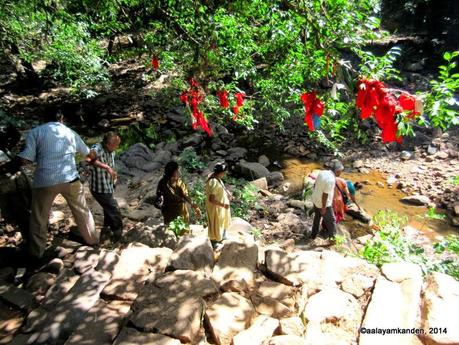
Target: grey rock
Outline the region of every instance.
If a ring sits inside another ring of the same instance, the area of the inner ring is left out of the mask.
[[[268,157],[265,155],[261,155],[258,159],[258,163],[262,164],[263,166],[268,167],[270,165],[270,161]]]
[[[265,167],[259,163],[255,162],[248,162],[240,161],[237,167],[242,176],[249,180],[252,180],[264,177],[267,177],[269,174],[269,170]]]
[[[34,301],[33,295],[29,292],[23,289],[21,289],[11,284],[4,283],[0,283],[0,298],[10,303],[23,310],[27,310],[33,305]]]
[[[169,267],[175,270],[191,270],[195,271],[200,270],[210,273],[214,265],[214,254],[209,239],[206,237],[194,237],[184,236],[179,241],[176,248],[172,254],[169,261],[168,266]]]
[[[195,133],[191,135],[185,138],[184,137],[183,144],[185,146],[197,146],[201,144],[203,142],[204,138],[200,133]]]
[[[403,160],[408,160],[412,158],[413,157],[413,153],[408,151],[402,151],[400,155],[400,158]]]
[[[247,149],[240,147],[232,147],[227,150],[228,152],[228,156],[226,159],[230,161],[237,161],[246,157],[247,153],[248,153]]]
[[[269,173],[267,177],[268,183],[269,186],[276,187],[280,186],[284,180],[284,176],[283,176],[282,172],[278,171],[274,171],[274,172]]]
[[[161,163],[163,165],[167,164],[171,159],[172,155],[170,151],[164,150],[160,150],[156,152],[155,151],[155,156],[154,160]],[[151,171],[150,169],[149,171]]]
[[[402,198],[401,201],[408,204],[420,206],[424,205],[428,205],[430,203],[430,199],[426,196],[422,195],[415,194],[417,195],[413,195]]]
[[[433,154],[437,153],[438,149],[434,146],[429,145],[427,151],[428,154],[431,155],[435,155]]]

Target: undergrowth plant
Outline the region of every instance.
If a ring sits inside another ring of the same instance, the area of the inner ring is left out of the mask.
[[[168,228],[170,230],[178,237],[182,236],[188,229],[188,225],[185,222],[184,218],[181,216],[178,217],[169,223]]]
[[[440,257],[427,257],[423,249],[404,237],[402,233],[402,227],[406,225],[407,218],[399,216],[397,213],[389,210],[379,211],[374,218],[374,223],[379,229],[371,240],[367,241],[363,248],[360,250],[359,255],[369,262],[375,264],[379,267],[386,263],[395,262],[411,262],[419,265],[424,273],[435,271],[449,274],[459,281],[459,259],[457,255],[459,254],[459,238],[456,236],[449,236],[444,240],[433,245],[436,254],[448,254]]]

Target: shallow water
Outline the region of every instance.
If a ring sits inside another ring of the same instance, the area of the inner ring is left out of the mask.
[[[373,170],[366,174],[344,172],[341,177],[348,179],[354,182],[364,182],[364,188],[356,193],[357,203],[371,215],[375,215],[380,210],[389,209],[409,218],[409,225],[419,230],[425,236],[432,241],[437,241],[450,234],[457,234],[457,231],[449,224],[447,220],[435,220],[424,217],[428,209],[424,206],[413,206],[402,203],[400,199],[406,196],[402,191],[393,186],[388,186],[386,179],[380,172]],[[298,193],[302,190],[303,182],[303,178],[316,169],[322,169],[322,165],[317,162],[291,158],[282,160],[283,167],[282,171],[285,177],[285,180],[291,184],[288,194],[292,194]],[[346,225],[352,229],[362,227],[355,221],[346,221]]]

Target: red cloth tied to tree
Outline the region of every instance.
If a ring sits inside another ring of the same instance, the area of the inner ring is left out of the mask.
[[[188,104],[188,92],[189,91],[185,90],[181,93],[180,98],[181,103],[186,104],[184,105]]]
[[[413,95],[412,95],[407,92],[402,92],[398,99],[400,106],[403,110],[407,112],[407,116],[411,119],[415,119],[416,117],[420,115],[420,113],[416,108],[416,102],[417,98]]]
[[[237,120],[238,116],[237,116],[239,113],[239,107],[236,105],[235,104],[232,108],[232,111],[234,115],[232,119],[235,121]]]
[[[195,112],[193,112],[193,117],[194,119],[192,124],[192,128],[195,130],[197,130],[199,126],[200,127],[206,132],[208,136],[212,136],[212,130],[209,126],[207,121],[204,116],[203,112],[197,111]]]
[[[385,93],[381,94],[381,89],[384,88],[384,84],[376,80],[363,80],[358,83],[357,87],[358,89],[356,101],[356,105],[361,111],[361,118],[365,119],[369,117],[374,114],[375,108],[379,106],[380,102],[380,98]]]
[[[157,70],[159,67],[159,61],[157,57],[155,56],[154,56],[151,61],[151,64],[154,70]]]
[[[243,93],[237,92],[239,93],[235,93],[236,103],[238,107],[242,106],[244,103],[245,94]]]
[[[400,107],[396,98],[388,92],[389,91],[382,82],[375,80],[361,80],[358,84],[358,89],[356,101],[356,107],[361,110],[361,118],[364,119],[374,115],[376,122],[382,131],[381,136],[383,142],[401,142],[402,138],[397,136],[398,126],[396,120],[396,114],[402,112],[402,107]]]
[[[218,97],[220,102],[220,106],[225,109],[229,107],[228,96],[228,91],[224,90],[222,91],[218,91],[217,93],[217,97]]]
[[[304,121],[307,125],[310,131],[315,131],[313,119],[313,114],[319,117],[323,115],[324,105],[317,97],[316,92],[306,92],[299,96],[304,105],[305,114]]]
[[[200,127],[209,135],[207,136],[212,136],[212,130],[209,125],[202,111],[199,111],[199,105],[203,100],[203,93],[199,88],[198,83],[191,78],[189,81],[190,85],[189,89],[182,92],[180,96],[180,101],[186,105],[188,105],[191,111],[192,115],[192,127],[195,131]]]

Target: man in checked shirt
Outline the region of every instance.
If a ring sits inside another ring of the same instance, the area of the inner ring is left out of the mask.
[[[119,147],[121,140],[118,134],[110,131],[105,134],[102,142],[94,145],[90,149],[96,153],[97,158],[92,161],[91,172],[91,176],[89,180],[91,194],[103,209],[104,215],[104,229],[110,228],[113,236],[113,240],[117,241],[121,238],[123,225],[122,218],[117,202],[114,197],[114,188],[117,178],[117,174],[115,170],[115,164],[114,160],[115,156],[115,150]]]

